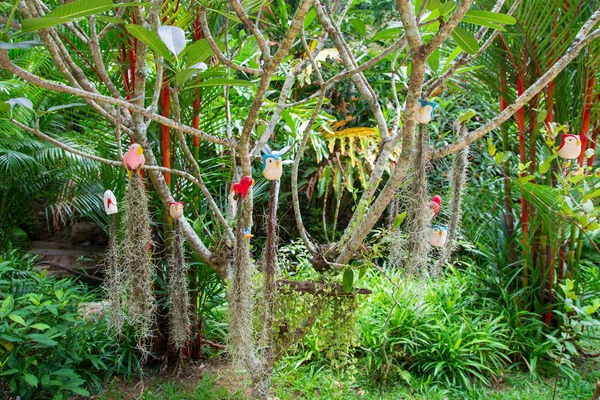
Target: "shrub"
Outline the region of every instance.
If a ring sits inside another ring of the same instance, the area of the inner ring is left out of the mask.
[[[58,279],[46,275],[46,271],[37,271],[34,267],[35,261],[32,257],[16,258],[14,253],[0,258],[0,296],[3,300],[0,309],[0,381],[13,394],[25,399],[46,398],[65,399],[74,394],[89,396],[91,391],[98,391],[102,383],[116,372],[126,372],[124,356],[108,333],[105,318],[98,317],[91,321],[78,315],[78,307],[81,303],[96,300],[96,294],[88,294],[86,288],[70,279]],[[132,354],[128,354],[130,363]]]

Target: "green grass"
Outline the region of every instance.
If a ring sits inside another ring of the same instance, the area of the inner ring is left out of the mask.
[[[476,384],[470,389],[450,388],[438,385],[431,385],[413,377],[412,387],[403,382],[389,382],[388,386],[384,389],[369,381],[368,377],[360,376],[355,384],[350,384],[337,379],[335,373],[322,368],[317,368],[314,364],[297,367],[292,363],[281,364],[273,377],[272,396],[281,400],[302,399],[351,400],[355,399],[440,400],[450,399],[457,400],[548,400],[553,399],[554,381],[537,379],[525,373],[510,373],[499,383],[492,388]],[[183,389],[182,386],[193,387],[193,381],[184,385],[180,382],[160,383],[148,389],[139,397],[126,396],[113,386],[106,391],[100,399],[107,400],[122,400],[135,398],[141,400],[193,400],[246,399],[238,392],[233,393],[220,386],[215,375],[205,374],[197,384],[195,390]],[[588,400],[594,390],[594,379],[600,376],[600,362],[593,360],[589,360],[578,367],[578,373],[575,380],[562,379],[558,382],[555,400]]]

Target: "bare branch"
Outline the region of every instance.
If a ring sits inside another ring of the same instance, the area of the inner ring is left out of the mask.
[[[4,68],[25,80],[37,86],[56,92],[71,94],[86,99],[94,100],[101,103],[105,103],[120,106],[154,121],[174,129],[181,130],[186,133],[195,136],[212,143],[219,144],[229,147],[236,147],[239,145],[232,139],[226,139],[213,136],[185,125],[179,124],[169,119],[155,113],[150,112],[143,108],[124,100],[88,92],[84,90],[67,86],[61,83],[55,83],[36,76],[21,68],[12,63],[6,50],[0,50],[0,67]]]
[[[262,33],[255,24],[251,21],[249,17],[238,0],[228,0],[237,15],[244,24],[252,33],[256,37],[258,45],[261,50],[263,58],[265,62],[270,60],[270,51],[268,46]]]
[[[408,0],[396,0],[397,9],[399,11],[411,53],[415,53],[421,50],[422,44],[422,40],[418,30],[417,20],[416,19],[413,10],[412,2]]]
[[[218,47],[210,31],[207,20],[206,15],[206,10],[201,8],[200,13],[200,20],[203,33],[210,47],[220,61],[225,65],[236,70],[250,74],[256,75],[260,75],[264,72],[260,69],[256,69],[235,64],[226,57],[225,56]]]
[[[474,142],[506,121],[524,105],[547,86],[581,51],[589,43],[600,36],[600,28],[587,36],[579,35],[586,30],[582,29],[566,52],[552,67],[509,106],[489,122],[472,132],[450,144],[432,151],[430,158],[439,158],[455,152]],[[600,16],[600,10],[594,14]]]
[[[437,48],[448,38],[454,29],[462,19],[470,7],[474,0],[461,0],[459,4],[449,19],[446,23],[440,26],[440,28],[434,37],[426,44],[425,43],[424,51],[427,56],[433,52]]]
[[[180,145],[186,158],[192,167],[197,184],[207,201],[208,205],[215,217],[221,224],[225,230],[232,244],[235,240],[235,236],[231,228],[225,219],[214,199],[207,187],[202,177],[202,173],[198,164],[187,144],[184,135],[182,131],[176,130]],[[177,84],[173,92],[174,109],[179,115],[179,92]],[[178,115],[176,119],[180,119]]]
[[[451,67],[437,79],[432,79],[424,84],[427,89],[422,96],[425,98],[429,98],[435,90],[442,85],[455,74],[458,69],[467,64],[473,61],[486,51],[500,33],[500,30],[495,30],[477,52],[476,54],[469,56],[466,52],[462,52],[460,56],[455,61]],[[520,4],[521,0],[516,0],[507,14],[511,16]],[[488,27],[482,27],[476,36],[479,41],[487,31]],[[499,0],[494,10],[499,9],[498,4],[500,4],[500,8],[504,0]]]
[[[303,223],[300,209],[298,189],[298,174],[300,162],[303,156],[306,145],[307,144],[311,129],[315,122],[324,100],[325,90],[322,88],[316,105],[309,121],[302,134],[302,138],[301,143],[297,151],[292,170],[291,186],[292,194],[292,198],[294,213],[299,233],[306,247],[313,255],[317,254],[317,250],[309,236]]]

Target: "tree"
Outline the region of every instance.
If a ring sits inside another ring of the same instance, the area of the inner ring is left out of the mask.
[[[415,120],[419,99],[428,99],[462,68],[486,51],[506,24],[515,22],[506,14],[501,14],[505,1],[495,2],[466,0],[445,2],[397,0],[393,18],[401,23],[391,44],[362,64],[358,62],[343,21],[353,2],[301,0],[293,7],[280,0],[276,6],[263,3],[241,3],[237,0],[196,3],[181,2],[176,14],[183,29],[174,26],[169,3],[158,0],[147,3],[114,4],[110,1],[81,0],[51,8],[38,0],[17,1],[5,21],[5,35],[0,56],[0,64],[6,76],[15,76],[40,88],[81,98],[116,130],[117,155],[121,155],[121,133],[142,146],[147,159],[144,170],[166,209],[174,199],[173,190],[165,179],[169,174],[191,182],[199,188],[219,227],[214,229],[217,245],[210,249],[186,219],[181,221],[181,229],[190,247],[225,280],[231,280],[232,331],[241,333],[233,341],[233,349],[254,376],[257,393],[265,396],[274,357],[255,358],[247,329],[251,327],[250,246],[243,229],[252,227],[254,201],[252,193],[237,202],[236,230],[230,228],[231,217],[207,188],[197,157],[187,145],[189,136],[201,141],[202,145],[213,146],[232,161],[231,181],[252,175],[252,164],[276,130],[298,77],[311,67],[319,86],[294,104],[316,101],[310,120],[302,126],[292,168],[292,199],[299,233],[312,256],[315,268],[321,271],[341,271],[348,268],[352,260],[362,258],[361,247],[418,158],[431,159],[452,155],[500,126],[542,90],[600,34],[595,27],[600,18],[600,10],[584,10],[589,16],[565,51],[534,82],[496,116],[470,132],[464,132],[464,122],[456,121],[461,135],[446,146],[429,147],[427,125],[422,124],[418,135]],[[317,244],[303,224],[298,191],[298,173],[305,148],[330,88],[349,79],[368,107],[380,137],[369,180],[340,239],[331,245]],[[224,86],[225,127],[211,127],[210,132],[182,122],[181,91],[189,88],[195,75],[202,72],[198,64],[214,56],[216,71],[226,72],[225,79],[213,80],[197,75],[198,86]],[[43,71],[30,72],[15,63],[22,49],[37,45],[21,37],[39,36],[44,45],[46,50],[60,72],[60,78]],[[41,132],[36,114],[25,120],[11,120],[18,127],[69,152],[119,168],[121,161],[108,159],[72,147],[60,140],[60,134]],[[392,61],[392,112],[386,112],[365,73],[390,57]],[[234,132],[228,87],[239,84],[252,85],[253,92],[238,132]],[[448,69],[438,77],[425,80],[428,59],[439,56],[439,49],[452,38],[458,47],[447,59]],[[316,60],[328,42],[332,44],[344,69],[325,81],[325,71]],[[174,130],[178,145],[163,143],[162,167],[148,132],[157,124]],[[271,225],[267,241],[267,265],[276,266],[276,232]],[[398,93],[397,60],[409,68],[406,89]],[[186,39],[196,15],[204,37],[189,45]],[[267,305],[271,300],[276,268],[265,268]],[[271,182],[270,222],[276,214],[278,183]],[[169,165],[167,151],[183,156],[180,169]],[[319,37],[309,44],[305,32],[312,22],[316,27],[310,32]],[[288,72],[280,89],[274,81],[283,71]],[[277,103],[271,107],[267,101],[276,87]],[[272,338],[272,319],[263,326]],[[396,153],[398,162],[390,170],[389,165]],[[278,10],[279,22],[269,25]],[[165,100],[169,90],[172,94],[172,105]],[[483,25],[472,35],[473,24]],[[513,1],[509,14],[520,4]],[[418,198],[424,208],[428,199]],[[157,106],[162,95],[162,113]],[[268,121],[262,121],[269,107]],[[257,47],[257,57],[249,48]],[[243,57],[247,50],[253,56]]]

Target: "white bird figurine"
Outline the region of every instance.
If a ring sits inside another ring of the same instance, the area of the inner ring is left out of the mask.
[[[431,246],[436,247],[442,247],[445,245],[447,238],[447,228],[436,225],[432,225],[430,231],[429,242]]]
[[[109,215],[116,214],[118,211],[117,203],[116,198],[114,194],[111,190],[106,190],[104,194],[104,199],[103,201],[106,214]]]
[[[145,158],[143,153],[143,149],[138,143],[134,143],[129,146],[127,152],[123,156],[123,163],[128,172],[129,176],[131,176],[132,172],[136,172],[144,166],[145,162]]]
[[[437,103],[419,99],[419,107],[416,113],[415,118],[419,123],[426,124],[430,122],[433,117],[434,108],[437,106]]]
[[[280,180],[283,171],[282,168],[283,164],[293,163],[292,159],[283,161],[282,157],[286,152],[290,150],[291,146],[284,147],[284,148],[278,151],[271,151],[268,145],[265,145],[262,150],[263,154],[262,159],[263,162],[262,167],[262,172],[264,177],[268,180]]]
[[[574,159],[578,158],[582,151],[581,146],[581,141],[579,135],[568,134],[564,134],[561,141],[558,152],[558,156],[565,159]]]

